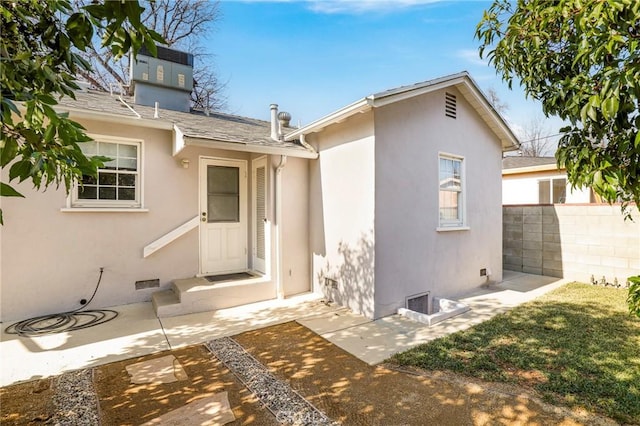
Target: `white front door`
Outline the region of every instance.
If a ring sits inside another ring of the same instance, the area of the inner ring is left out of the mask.
[[[227,272],[243,271],[247,269],[247,184],[247,161],[205,158],[200,159],[200,273],[206,275]]]
[[[270,241],[269,236],[269,226],[266,214],[267,164],[266,157],[262,157],[252,162],[252,198],[253,212],[252,259],[253,270],[263,273],[267,273],[266,267]]]

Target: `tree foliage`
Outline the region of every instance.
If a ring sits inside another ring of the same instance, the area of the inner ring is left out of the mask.
[[[591,187],[608,202],[621,202],[623,210],[629,215],[629,203],[640,201],[640,118],[638,107],[640,92],[640,2],[636,0],[566,0],[554,2],[546,0],[521,0],[514,4],[507,0],[495,0],[478,25],[476,35],[480,42],[480,56],[487,57],[509,86],[519,81],[528,97],[541,101],[546,116],[557,115],[571,124],[561,129],[562,134],[556,156],[559,166],[566,168],[570,183],[575,187]]]
[[[164,38],[167,46],[193,53],[195,57],[194,70],[195,87],[192,93],[192,101],[195,107],[216,110],[224,108],[226,100],[223,95],[224,84],[218,78],[213,65],[208,61],[209,55],[204,52],[202,41],[213,29],[214,24],[220,19],[219,2],[211,0],[156,0],[151,2],[142,14],[140,20],[146,27],[154,30]],[[130,60],[127,55],[118,61],[114,61],[114,56],[108,47],[96,42],[91,44],[80,55],[93,66],[91,71],[82,70],[81,75],[94,86],[100,90],[122,92],[131,95],[131,85],[129,71]],[[92,0],[74,0],[76,7],[83,7],[90,4]],[[97,29],[98,35],[102,35],[102,29]]]
[[[131,50],[135,53],[143,44],[152,54],[156,52],[156,42],[163,42],[159,34],[146,28],[141,22],[140,17],[144,10],[137,1],[92,3],[76,11],[68,1],[23,0],[14,2],[0,2],[0,26],[2,33],[0,40],[1,67],[0,76],[2,94],[0,109],[2,119],[0,167],[9,167],[8,182],[0,182],[0,196],[23,196],[8,184],[12,181],[31,180],[36,189],[63,184],[69,192],[74,181],[85,175],[96,175],[101,158],[87,159],[82,153],[78,144],[89,139],[80,125],[54,110],[57,100],[63,96],[75,97],[73,91],[77,89],[76,74],[92,69],[79,53],[90,47],[96,30],[101,34],[101,44],[109,49],[114,58],[120,58]],[[0,223],[2,223],[2,213],[0,209]]]
[[[519,0],[515,6],[507,0],[495,0],[478,25],[476,36],[481,42],[480,55],[488,58],[509,85],[518,79],[528,96],[540,101],[547,116],[555,114],[571,124],[561,129],[562,134],[556,154],[559,166],[566,168],[569,181],[575,187],[589,186],[607,202],[621,201],[623,210],[629,216],[628,203],[640,204],[640,3],[636,0],[565,0],[554,2],[543,0]],[[631,311],[640,316],[638,277],[631,277],[628,303]]]

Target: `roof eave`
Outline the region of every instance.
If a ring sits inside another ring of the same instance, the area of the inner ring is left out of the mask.
[[[339,123],[356,114],[365,112],[371,109],[371,102],[369,98],[363,98],[332,113],[319,119],[284,136],[285,141],[289,141],[299,139],[301,135],[305,135],[317,132],[332,124]]]
[[[476,110],[482,119],[499,138],[501,142],[501,147],[503,152],[508,152],[517,150],[521,147],[519,141],[504,119],[495,109],[490,103],[474,81],[468,74],[456,85],[466,99]]]
[[[186,146],[194,146],[208,148],[214,148],[240,152],[247,152],[263,154],[278,155],[285,155],[299,158],[314,159],[318,158],[318,153],[310,151],[306,149],[292,149],[283,147],[263,145],[257,145],[240,142],[232,142],[213,139],[198,138],[185,135],[184,142]]]
[[[98,119],[104,122],[123,124],[133,125],[142,127],[166,130],[173,130],[173,123],[166,121],[154,119],[148,119],[109,113],[95,111],[64,106],[57,106],[56,110],[63,112],[68,112],[70,117],[76,119]]]
[[[518,167],[506,169],[502,169],[502,175],[520,174],[537,172],[550,171],[560,171],[565,170],[558,167],[557,164],[544,164],[546,165],[541,165],[522,167]]]
[[[471,77],[467,71],[459,73],[426,82],[422,85],[403,87],[395,90],[374,94],[353,103],[337,111],[311,123],[285,136],[285,140],[292,140],[311,133],[317,132],[332,124],[341,122],[353,115],[393,103],[431,92],[454,86],[462,88],[461,92],[478,112],[483,120],[500,139],[502,152],[516,151],[520,148],[519,141],[500,114],[492,107]]]

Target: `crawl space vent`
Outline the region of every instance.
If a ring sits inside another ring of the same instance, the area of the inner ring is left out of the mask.
[[[447,92],[445,92],[445,114],[446,116],[451,118],[456,119],[457,107],[457,105],[456,96]]]
[[[429,314],[429,305],[428,307],[429,301],[429,292],[422,294],[411,296],[406,299],[406,308],[412,311],[424,314]]]

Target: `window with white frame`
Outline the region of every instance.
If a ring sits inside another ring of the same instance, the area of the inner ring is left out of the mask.
[[[83,176],[82,181],[75,188],[72,200],[73,207],[141,207],[141,142],[122,139],[96,137],[95,141],[83,142],[78,144],[83,152],[87,157],[100,156],[111,159],[103,163],[103,167],[99,168],[97,177],[89,176]]]
[[[447,154],[439,154],[439,227],[457,227],[464,226],[465,222],[464,205],[464,175],[463,158]]]
[[[539,198],[539,204],[558,204],[566,202],[566,188],[567,184],[565,178],[555,178],[551,179],[538,180]]]

